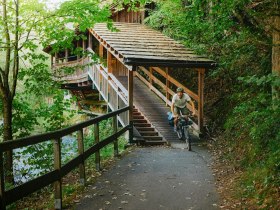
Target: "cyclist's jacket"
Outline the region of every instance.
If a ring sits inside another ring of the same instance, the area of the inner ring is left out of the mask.
[[[172,99],[172,103],[174,103],[174,106],[181,108],[184,108],[185,107],[187,102],[191,101],[191,99],[188,94],[184,93],[183,92],[182,98],[178,98],[180,97],[176,94],[174,95]]]

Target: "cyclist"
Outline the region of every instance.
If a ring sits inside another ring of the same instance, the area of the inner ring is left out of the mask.
[[[178,119],[180,111],[181,111],[182,115],[185,115],[188,121],[187,116],[189,113],[189,111],[187,107],[187,103],[190,103],[192,107],[192,115],[196,114],[195,113],[195,109],[193,101],[191,99],[188,94],[184,93],[184,92],[183,88],[179,87],[178,89],[177,87],[176,94],[172,97],[171,111],[174,118],[174,131],[177,131],[177,127]]]

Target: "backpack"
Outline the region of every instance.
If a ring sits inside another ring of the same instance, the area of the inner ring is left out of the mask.
[[[168,122],[170,126],[174,126],[174,118],[171,112],[167,112],[167,117],[168,115],[167,119],[168,117]]]

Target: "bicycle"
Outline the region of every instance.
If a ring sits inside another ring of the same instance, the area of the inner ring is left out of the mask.
[[[187,117],[188,119],[188,121],[186,120],[186,116],[182,115],[181,111],[180,110],[180,114],[178,118],[177,129],[177,135],[179,139],[184,141],[186,142],[188,151],[191,151],[191,139],[189,130],[190,126],[194,123],[189,119],[189,114]]]

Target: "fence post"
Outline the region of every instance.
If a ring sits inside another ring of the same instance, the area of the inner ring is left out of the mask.
[[[94,134],[95,144],[99,143],[99,123],[95,123],[97,124],[94,124]],[[95,158],[96,170],[100,171],[101,170],[100,159],[100,151],[98,150],[95,154]]]
[[[83,129],[82,129],[78,131],[78,137],[77,135],[78,143],[78,147],[79,155],[82,155],[82,163],[79,164],[79,168],[80,182],[81,185],[85,185],[85,168],[84,155],[83,157],[84,151],[84,144]]]
[[[116,158],[119,154],[118,147],[118,139],[116,136],[116,139],[114,141],[114,155]],[[116,134],[117,132],[117,122],[118,124],[117,120],[117,116],[116,114],[113,118],[112,127],[113,125],[113,133]]]
[[[137,67],[138,66],[133,66],[132,69],[133,67],[132,71],[130,70],[128,70],[128,97],[129,113],[129,123],[130,127],[129,134],[129,143],[133,143],[133,71],[136,71]]]
[[[0,155],[0,209],[6,210],[5,197],[5,190],[4,175],[3,160],[3,152],[1,152]]]
[[[55,205],[55,209],[62,209],[62,181],[60,173],[61,165],[61,139],[55,139],[54,142],[54,169],[59,171],[59,178],[54,184],[54,189]]]

